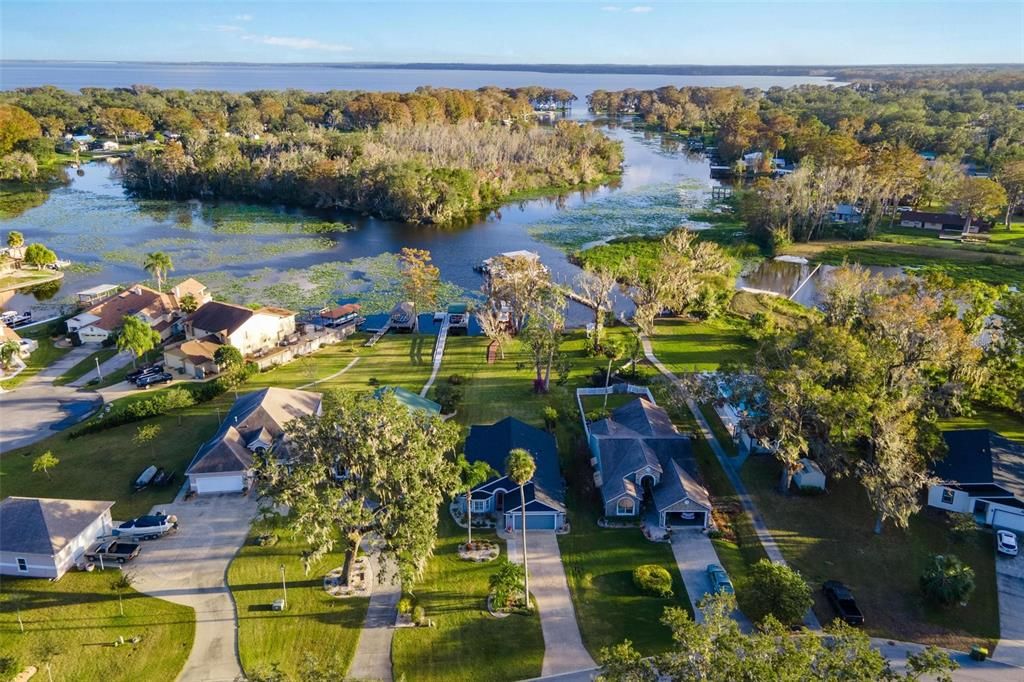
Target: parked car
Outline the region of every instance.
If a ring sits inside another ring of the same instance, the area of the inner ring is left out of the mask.
[[[113,534],[118,537],[125,537],[129,539],[148,540],[159,538],[178,529],[178,524],[176,516],[157,512],[156,514],[141,516],[121,524],[113,530]]]
[[[727,574],[722,567],[716,564],[709,564],[706,570],[712,585],[712,589],[714,593],[725,592],[729,594],[734,594],[734,588]]]
[[[125,378],[127,382],[135,383],[139,379],[145,376],[162,372],[164,368],[163,365],[158,364],[154,364],[139,368],[134,370],[126,374]]]
[[[136,558],[140,552],[140,545],[136,543],[117,540],[105,541],[97,544],[86,551],[85,558],[90,561],[115,562],[119,564],[123,564]]]
[[[996,534],[996,546],[999,553],[1009,556],[1018,556],[1018,540],[1016,534],[1007,530],[999,530]]]
[[[831,580],[824,583],[823,588],[826,597],[835,609],[840,619],[850,625],[863,625],[864,617],[858,606],[852,593],[844,584],[838,581]]]
[[[173,380],[173,376],[169,373],[165,372],[160,372],[143,376],[136,380],[135,385],[139,388],[145,389],[152,385],[156,384],[167,383]]]

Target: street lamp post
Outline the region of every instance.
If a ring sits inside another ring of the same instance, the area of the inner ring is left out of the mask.
[[[285,568],[284,564],[281,564],[280,567],[282,582],[283,598],[284,606],[285,611],[287,607],[287,592],[285,576]]]

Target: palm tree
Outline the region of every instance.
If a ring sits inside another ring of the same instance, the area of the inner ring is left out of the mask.
[[[521,519],[524,575],[525,606],[527,611],[531,610],[529,586],[529,576],[527,558],[525,504],[525,484],[533,479],[536,469],[536,464],[531,454],[523,449],[517,448],[510,451],[506,461],[506,475],[519,486],[521,502]]]
[[[147,253],[142,267],[148,272],[152,274],[156,280],[158,292],[161,290],[163,278],[168,272],[174,269],[170,256],[163,252],[157,252]]]
[[[461,482],[466,492],[466,498],[468,537],[468,544],[472,544],[472,490],[486,481],[496,476],[494,469],[486,462],[481,460],[471,463],[462,455],[458,463],[460,470]]]
[[[24,237],[22,233],[18,231],[9,231],[7,238],[7,243],[8,247],[15,248],[20,247],[24,245]]]

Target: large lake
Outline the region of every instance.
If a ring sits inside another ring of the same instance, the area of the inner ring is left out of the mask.
[[[537,252],[558,281],[569,281],[579,270],[567,260],[568,251],[618,236],[662,233],[681,224],[701,228],[686,216],[706,203],[712,184],[707,159],[687,153],[673,138],[603,123],[603,130],[625,144],[625,171],[614,185],[506,205],[457,228],[437,228],[376,219],[348,212],[317,213],[241,204],[135,200],[126,196],[114,165],[94,161],[71,173],[72,184],[52,191],[41,204],[0,223],[0,233],[19,229],[29,241],[41,241],[75,264],[57,290],[0,297],[3,307],[21,309],[69,301],[73,292],[99,284],[127,283],[147,276],[140,266],[146,252],[160,250],[170,254],[175,264],[174,276],[194,275],[231,300],[306,307],[346,298],[360,298],[377,309],[397,299],[393,254],[405,246],[430,249],[452,297],[478,292],[482,280],[473,268],[484,259],[504,251],[526,249]],[[537,84],[564,87],[583,97],[595,88],[656,87],[669,83],[761,87],[826,81],[814,78],[653,76],[465,71],[414,71],[317,67],[254,67],[215,65],[60,64],[2,63],[2,87],[47,83],[70,89],[88,86],[127,86],[137,82],[166,87],[244,90],[267,88],[410,90],[422,84],[457,87]],[[570,322],[580,324],[588,315],[576,306],[570,310]],[[586,117],[585,106],[577,106],[573,116]],[[351,229],[330,232],[331,222]]]

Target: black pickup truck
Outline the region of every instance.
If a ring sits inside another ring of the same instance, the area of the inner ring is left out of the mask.
[[[824,583],[823,590],[827,598],[837,612],[840,619],[850,625],[863,625],[864,617],[857,604],[851,591],[842,582],[831,580]]]
[[[90,548],[85,554],[85,558],[90,561],[99,562],[102,557],[103,562],[115,562],[121,564],[128,562],[137,557],[140,552],[140,545],[137,543],[131,543],[118,540],[100,542]]]

